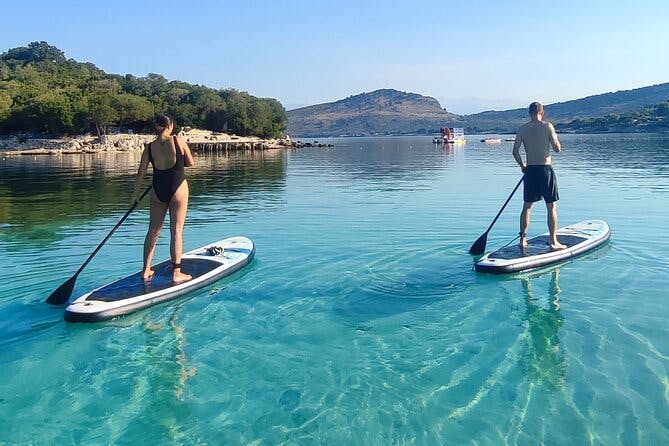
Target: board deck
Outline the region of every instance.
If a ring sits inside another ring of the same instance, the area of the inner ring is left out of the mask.
[[[143,281],[140,272],[128,276],[84,294],[73,302],[66,308],[64,316],[66,320],[74,322],[92,322],[104,320],[123,315],[163,302],[174,299],[197,289],[201,288],[235,272],[251,262],[255,254],[255,247],[252,241],[245,237],[232,237],[199,248],[182,255],[182,271],[193,276],[191,280],[178,284],[172,282],[172,270],[171,261],[165,261],[154,266],[154,277],[149,281]]]
[[[497,274],[504,274],[522,271],[564,261],[599,247],[610,239],[610,229],[607,223],[601,220],[587,220],[558,229],[558,240],[568,248],[556,251],[552,251],[550,247],[549,234],[547,233],[528,239],[528,247],[522,248],[517,244],[506,246],[484,256],[475,263],[475,271]]]

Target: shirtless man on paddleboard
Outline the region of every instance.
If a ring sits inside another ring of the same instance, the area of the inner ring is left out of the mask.
[[[520,247],[528,246],[526,234],[530,220],[532,203],[543,199],[547,207],[547,220],[550,236],[550,245],[552,250],[566,249],[566,246],[560,243],[557,238],[558,219],[557,210],[557,202],[559,198],[556,176],[552,168],[551,148],[556,152],[561,152],[561,144],[552,123],[543,121],[544,111],[543,106],[537,102],[533,102],[529,107],[530,122],[521,126],[517,132],[512,152],[515,159],[524,174],[524,203],[520,218]],[[524,162],[520,154],[521,144],[524,148],[526,153],[526,162]]]

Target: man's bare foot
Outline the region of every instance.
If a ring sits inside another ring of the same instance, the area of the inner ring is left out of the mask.
[[[177,284],[182,283],[188,281],[192,279],[192,276],[188,274],[183,273],[179,270],[174,270],[173,273],[173,280],[172,278],[173,283]]]
[[[154,275],[154,270],[152,269],[148,269],[150,270],[144,270],[142,274],[142,280],[145,281],[151,281]]]
[[[527,237],[525,236],[520,236],[519,245],[521,248],[525,248],[528,246]]]
[[[552,251],[556,251],[566,249],[567,247],[567,246],[558,242],[554,242],[556,243],[551,243],[550,247]]]

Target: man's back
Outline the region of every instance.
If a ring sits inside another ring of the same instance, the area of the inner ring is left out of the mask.
[[[559,152],[559,143],[554,129],[551,123],[535,120],[521,126],[518,131],[516,137],[516,144],[522,142],[526,152],[526,165],[550,165],[552,160],[550,155],[551,143]]]

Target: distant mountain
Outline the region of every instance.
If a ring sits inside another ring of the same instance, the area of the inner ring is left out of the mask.
[[[407,93],[391,89],[382,89],[349,97],[335,102],[310,106],[288,111],[288,133],[297,136],[319,136],[406,134],[425,134],[434,133],[446,125],[459,120],[459,116],[445,111],[436,99],[413,93]]]
[[[580,99],[545,105],[546,118],[557,124],[567,124],[573,121],[602,117],[606,115],[630,113],[651,105],[655,105],[669,100],[669,83],[665,83],[646,87],[590,96]],[[502,111],[489,111],[463,116],[462,119],[468,132],[515,132],[518,126],[527,120],[527,108]],[[572,131],[576,131],[577,126],[572,126]],[[622,131],[630,131],[629,126],[627,129]]]
[[[295,136],[320,136],[435,133],[443,126],[463,126],[468,133],[512,133],[528,119],[527,108],[499,111],[490,111],[462,116],[445,111],[436,99],[413,93],[408,93],[388,89],[358,95],[334,102],[306,107],[288,111],[288,133]],[[618,115],[631,116],[642,112],[646,123],[653,122],[645,108],[669,101],[669,82],[635,89],[596,95],[574,100],[546,105],[546,117],[564,130],[573,132],[612,131],[628,132],[635,131],[669,131],[658,125],[634,125],[634,118],[616,121]],[[650,111],[663,109],[651,107]]]

